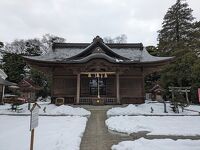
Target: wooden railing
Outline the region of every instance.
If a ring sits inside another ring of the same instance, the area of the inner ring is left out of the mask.
[[[107,97],[109,98],[105,98],[104,103],[110,105],[108,104],[112,105],[117,104],[117,98],[109,97],[111,98]]]
[[[114,97],[104,97],[100,98],[94,97],[80,97],[80,104],[91,105],[91,104],[95,104],[95,105],[99,103],[101,104],[105,104],[112,105],[117,104],[117,99]]]
[[[82,104],[88,105],[87,104],[89,105],[92,104],[92,98],[90,97],[80,97],[79,103]]]

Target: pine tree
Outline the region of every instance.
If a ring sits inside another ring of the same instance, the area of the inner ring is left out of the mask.
[[[189,35],[191,32],[191,28],[194,18],[192,15],[192,11],[194,11],[190,8],[185,0],[177,0],[175,4],[171,7],[168,10],[165,16],[164,15],[164,20],[162,24],[162,28],[159,32],[158,41],[159,41],[158,48],[164,52],[168,52],[179,49],[183,48],[189,45],[190,41],[189,40]]]
[[[155,56],[159,56],[160,55],[160,51],[156,48],[158,47],[152,46],[146,46],[146,50],[152,55]]]
[[[193,48],[193,50],[199,57],[200,53],[200,21],[196,21],[195,23],[194,21],[192,28],[192,32],[190,34],[190,44],[189,46],[192,50]]]
[[[25,71],[24,72],[25,62],[24,63],[23,59],[21,54],[11,53],[4,52],[3,55],[3,62],[4,62],[2,67],[4,71],[5,71],[8,76],[8,80],[13,82],[17,83],[23,78]]]
[[[190,8],[185,0],[177,0],[175,4],[171,7],[169,9],[164,17],[164,22],[163,20],[162,28],[159,32],[158,41],[159,39],[158,49],[162,51],[165,55],[176,56],[175,62],[174,62],[167,66],[161,73],[161,84],[166,90],[170,86],[191,86],[191,101],[197,102],[197,89],[200,85],[200,79],[199,81],[200,72],[198,71],[200,62],[198,56],[198,52],[200,52],[200,22],[194,22],[194,18],[192,15],[192,9]]]
[[[0,47],[1,49],[4,45],[3,42],[0,41]]]

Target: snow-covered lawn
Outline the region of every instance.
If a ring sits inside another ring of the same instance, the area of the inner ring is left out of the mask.
[[[91,113],[85,109],[77,107],[77,108],[66,105],[57,106],[53,104],[50,104],[50,102],[38,102],[38,103],[41,107],[40,111],[39,113],[43,115],[64,115],[81,116],[89,116]],[[9,108],[11,108],[11,106],[10,104],[0,105],[0,114],[30,114],[30,111],[28,109],[28,104],[26,103],[27,104],[20,105],[19,108],[23,108],[24,109],[18,112],[13,111]],[[44,107],[46,107],[46,112],[44,112]]]
[[[110,130],[116,131],[118,132],[130,134],[142,131],[146,131],[151,132],[146,135],[176,135],[191,136],[200,135],[200,116],[161,116],[163,117],[157,116],[117,116],[113,117],[110,117],[110,118],[106,120],[106,124]]]
[[[79,150],[80,143],[86,126],[87,119],[86,117],[74,116],[64,116],[60,117],[40,116],[39,119],[39,125],[35,130],[35,139],[34,150]],[[29,148],[30,142],[30,138],[29,123],[30,117],[26,116],[0,116],[0,150],[28,150]]]
[[[179,114],[173,112],[171,108],[169,103],[166,104],[168,113],[164,113],[164,107],[163,103],[153,102],[146,101],[146,103],[138,105],[135,105],[131,104],[125,107],[118,107],[112,108],[106,112],[108,116],[126,115],[199,115],[199,113],[197,112],[195,112],[184,110],[184,112],[181,112],[181,108]],[[188,107],[185,108],[188,109],[198,111],[200,112],[200,105],[191,105]],[[151,108],[153,109],[153,112],[150,111],[152,111]]]
[[[113,145],[112,148],[112,150],[200,150],[200,140],[179,140],[175,141],[170,139],[159,139],[149,140],[142,138],[139,139],[135,141],[125,141],[121,142],[117,145]]]

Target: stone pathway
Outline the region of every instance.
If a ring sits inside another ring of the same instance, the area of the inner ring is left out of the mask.
[[[84,135],[82,139],[81,146],[81,150],[110,150],[112,145],[115,144],[117,144],[122,141],[129,140],[133,140],[133,137],[125,135],[121,136],[121,135],[109,133],[109,132],[105,124],[105,120],[107,119],[106,114],[107,110],[112,107],[110,106],[94,106],[96,107],[91,107],[85,108],[90,111],[91,111],[91,115],[87,123],[86,129]]]
[[[81,142],[80,150],[111,150],[112,145],[117,144],[122,141],[130,140],[132,141],[140,138],[143,137],[147,139],[161,139],[168,138],[176,140],[179,139],[186,139],[199,140],[200,138],[200,136],[174,136],[154,135],[147,135],[146,136],[147,132],[140,132],[132,134],[129,136],[125,134],[118,134],[115,132],[111,133],[111,131],[109,132],[105,124],[105,120],[107,119],[106,113],[108,109],[112,108],[114,106],[80,106],[82,107],[90,111],[91,111],[91,115],[87,123],[86,129]]]

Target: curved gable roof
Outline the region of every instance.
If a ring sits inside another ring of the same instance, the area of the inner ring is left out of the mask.
[[[99,36],[98,35],[88,47],[87,47],[81,52],[76,55],[73,56],[69,58],[70,60],[77,59],[89,56],[90,55],[95,52],[96,49],[100,51],[95,53],[98,53],[100,55],[102,53],[106,53],[104,54],[108,56],[106,56],[107,58],[111,57],[109,58],[123,59],[125,60],[129,58],[123,57],[123,55],[119,55],[119,54],[114,52],[111,48],[107,46]],[[92,55],[97,57],[99,56],[97,55]]]
[[[124,44],[118,43],[108,44],[104,43],[102,39],[98,36],[94,38],[92,43],[54,43],[52,48],[53,48],[51,52],[42,56],[29,57],[25,57],[26,60],[30,60],[44,62],[51,62],[60,63],[58,62],[67,63],[82,63],[90,60],[91,59],[100,58],[108,60],[109,62],[116,63],[144,63],[168,61],[174,58],[172,57],[157,57],[150,55],[141,43],[122,43]],[[94,50],[98,48],[102,49],[98,52],[94,52],[96,51]]]

